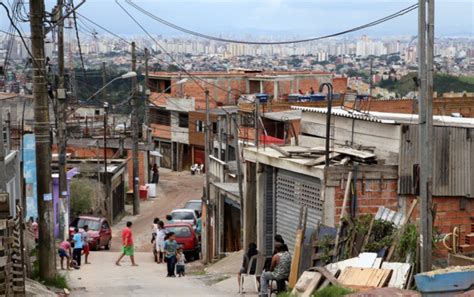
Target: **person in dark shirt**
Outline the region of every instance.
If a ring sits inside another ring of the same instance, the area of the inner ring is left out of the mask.
[[[246,253],[244,254],[242,266],[238,274],[238,278],[239,290],[240,293],[240,288],[241,282],[240,284],[241,276],[242,274],[246,274],[248,270],[248,267],[250,260],[253,256],[258,254],[257,245],[253,242],[248,245],[248,249]],[[256,262],[253,262],[252,266],[250,270],[250,274],[255,274],[256,266]]]

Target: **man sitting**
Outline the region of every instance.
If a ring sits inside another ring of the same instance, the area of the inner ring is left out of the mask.
[[[263,273],[261,277],[261,284],[260,297],[268,296],[268,292],[269,282],[273,280],[279,281],[288,279],[290,273],[291,267],[291,255],[285,248],[283,244],[276,242],[275,247],[276,254],[272,258],[270,270]]]

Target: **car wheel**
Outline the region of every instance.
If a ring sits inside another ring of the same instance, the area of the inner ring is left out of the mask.
[[[100,250],[100,245],[101,244],[97,243],[96,244],[92,246],[91,250],[96,251]]]
[[[105,246],[105,250],[110,250],[111,246],[111,240],[110,238],[108,242]]]

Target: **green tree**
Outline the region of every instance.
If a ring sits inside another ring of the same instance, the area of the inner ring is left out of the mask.
[[[70,214],[73,218],[81,214],[87,214],[92,212],[93,205],[94,191],[94,186],[90,180],[85,178],[83,179],[72,179],[70,187]]]

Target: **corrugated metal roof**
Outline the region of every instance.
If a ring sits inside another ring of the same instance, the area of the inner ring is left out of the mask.
[[[372,112],[364,113],[353,110],[348,110],[337,107],[332,110],[331,114],[337,116],[351,118],[360,120],[390,124],[416,124],[418,121],[418,114],[389,113],[383,112]],[[474,118],[463,118],[447,116],[433,116],[433,125],[437,126],[454,127],[474,128]],[[304,112],[312,112],[324,114],[327,114],[327,108],[319,108],[299,106],[290,106],[294,110],[300,110]]]

